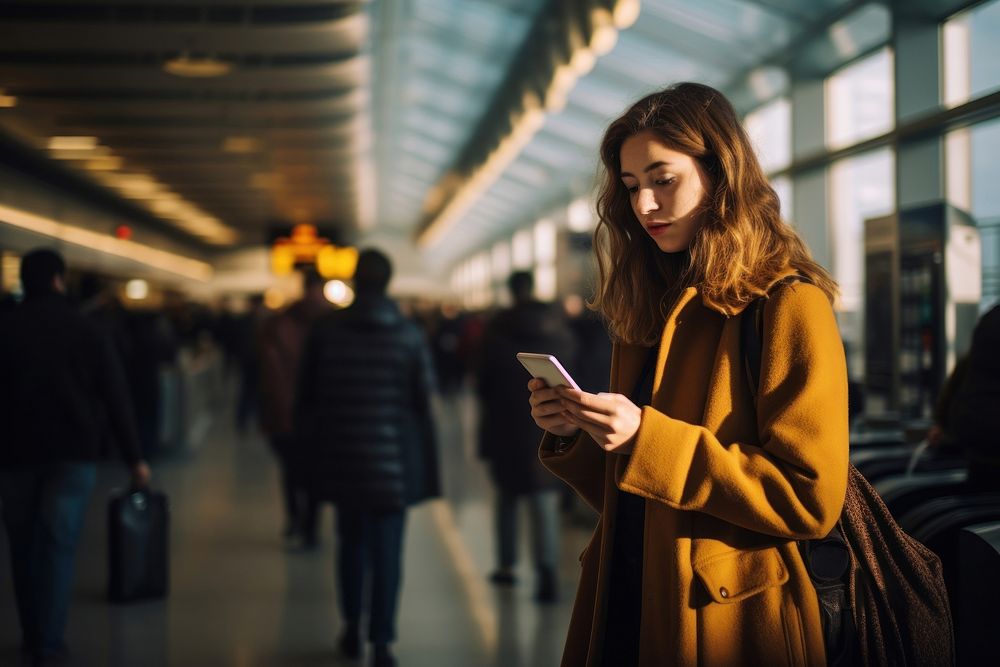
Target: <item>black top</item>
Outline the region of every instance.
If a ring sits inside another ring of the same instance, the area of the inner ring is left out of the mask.
[[[604,643],[603,665],[625,667],[638,664],[639,636],[641,615],[645,501],[642,497],[619,490],[615,526]],[[632,396],[633,402],[639,406],[649,405],[652,399],[653,371],[657,348],[652,348]]]
[[[61,294],[52,293],[28,298],[18,307],[0,312],[0,465],[49,463],[61,461],[92,461],[100,458],[111,442],[130,465],[141,459],[132,404],[120,360],[109,337],[92,321],[84,316]]]
[[[295,427],[307,482],[315,496],[341,505],[380,510],[394,510],[439,494],[438,465],[430,399],[434,383],[429,351],[419,327],[402,315],[394,302],[384,296],[360,295],[353,305],[344,310],[332,312],[317,320],[306,341],[301,362],[295,408]]]

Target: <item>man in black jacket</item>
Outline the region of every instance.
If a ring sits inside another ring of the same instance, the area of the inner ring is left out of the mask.
[[[0,426],[0,498],[10,545],[14,585],[25,650],[38,662],[65,652],[63,638],[72,583],[76,545],[96,476],[96,464],[105,438],[111,436],[130,468],[134,486],[147,486],[150,475],[149,466],[141,459],[132,410],[121,366],[108,337],[92,322],[77,312],[65,297],[65,263],[56,252],[42,248],[25,254],[21,263],[21,279],[26,299],[20,306],[0,315]]]
[[[371,570],[369,639],[374,645],[374,665],[384,667],[396,664],[388,646],[395,638],[395,619],[401,576],[402,537],[407,506],[439,494],[436,446],[430,403],[433,375],[429,351],[419,327],[402,316],[396,304],[385,295],[392,271],[388,258],[376,249],[360,253],[355,274],[356,301],[348,308],[319,318],[306,341],[300,368],[295,417],[312,497],[331,500],[337,507],[338,565],[341,609],[348,625],[339,646],[350,657],[360,656],[360,624],[366,570]]]

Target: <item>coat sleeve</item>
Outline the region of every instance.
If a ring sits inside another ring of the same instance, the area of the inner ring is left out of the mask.
[[[598,513],[602,512],[604,497],[605,461],[608,455],[582,431],[571,445],[561,451],[555,450],[558,440],[556,436],[546,432],[540,444],[539,457],[543,465],[550,471],[565,482],[592,508]]]
[[[722,442],[707,428],[674,419],[650,407],[644,407],[630,462],[618,483],[621,489],[681,509],[702,512],[750,530],[790,539],[812,539],[826,535],[839,519],[846,490],[848,461],[848,417],[846,361],[833,311],[821,289],[801,283],[779,289],[765,304],[761,377],[757,403],[758,445],[740,442]],[[741,362],[731,381],[746,382]]]

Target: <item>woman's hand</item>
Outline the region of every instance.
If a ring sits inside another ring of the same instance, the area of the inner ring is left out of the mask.
[[[604,393],[594,394],[566,387],[559,387],[554,390],[559,397],[563,409],[562,418],[587,432],[603,450],[618,454],[628,454],[632,451],[635,435],[639,428],[642,410],[624,395],[615,393]]]
[[[538,426],[552,434],[565,437],[575,435],[579,430],[578,426],[568,420],[560,397],[554,388],[550,388],[544,380],[533,379],[528,382],[528,388],[531,392],[529,399],[531,407],[531,415]]]

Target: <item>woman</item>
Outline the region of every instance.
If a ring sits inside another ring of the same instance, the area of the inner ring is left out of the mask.
[[[600,278],[594,306],[606,318],[615,341],[610,393],[594,394],[531,380],[531,415],[546,432],[539,451],[544,464],[573,487],[601,515],[594,537],[581,557],[583,569],[562,665],[823,665],[825,657],[817,598],[795,541],[826,536],[841,513],[847,483],[848,423],[846,363],[832,308],[838,288],[780,216],[778,198],[768,184],[732,106],[716,89],[685,82],[640,100],[609,126],[600,148],[605,171],[599,195],[596,240]],[[754,300],[764,296],[762,365],[755,400],[741,349],[740,313]]]

